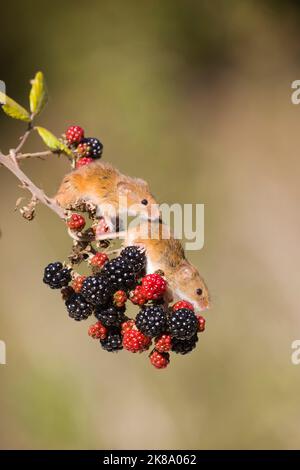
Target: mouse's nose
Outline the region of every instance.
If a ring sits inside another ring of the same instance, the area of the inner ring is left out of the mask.
[[[210,306],[210,302],[209,299],[205,298],[206,299],[202,299],[200,302],[201,307],[201,311],[207,310]]]

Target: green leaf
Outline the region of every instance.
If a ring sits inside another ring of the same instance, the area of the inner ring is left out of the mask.
[[[32,113],[36,116],[40,113],[46,104],[48,99],[47,90],[45,82],[43,72],[37,72],[34,79],[32,81],[32,85],[29,98],[30,102],[30,109]]]
[[[2,92],[0,90],[0,103],[2,106],[3,111],[9,116],[15,119],[21,120],[26,122],[30,122],[31,120],[30,116],[27,110],[20,105],[12,99],[10,98]]]
[[[70,149],[58,139],[49,131],[46,129],[42,127],[35,127],[35,128],[44,142],[51,151],[56,152],[64,153],[71,156],[73,155]]]

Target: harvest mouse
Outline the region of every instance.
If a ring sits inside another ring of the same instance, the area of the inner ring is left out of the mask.
[[[146,268],[147,274],[152,273],[157,270],[163,271],[174,299],[175,298],[183,299],[191,303],[197,311],[202,311],[210,308],[210,298],[207,286],[198,271],[186,258],[181,242],[173,237],[169,228],[161,222],[144,222],[134,227],[129,228],[127,232],[119,232],[103,235],[99,235],[98,239],[111,238],[124,238],[123,243],[124,247],[133,245],[142,247],[146,250],[147,264]]]
[[[59,205],[64,208],[74,208],[79,201],[90,202],[97,207],[96,217],[104,217],[110,231],[114,229],[116,222],[116,218],[120,217],[126,214],[152,220],[158,220],[160,215],[158,205],[151,193],[148,184],[143,180],[138,178],[134,178],[124,175],[110,164],[97,161],[84,166],[73,171],[65,176],[55,197]]]

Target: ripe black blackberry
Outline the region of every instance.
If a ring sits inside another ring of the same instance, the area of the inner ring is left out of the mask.
[[[63,268],[62,262],[54,262],[46,266],[44,273],[43,282],[48,285],[53,289],[59,289],[64,287],[68,285],[71,280],[71,273],[69,268]]]
[[[183,340],[191,338],[198,330],[198,321],[195,313],[191,310],[184,308],[179,309],[172,313],[169,319],[169,331],[172,337]]]
[[[152,337],[158,336],[166,331],[167,325],[167,315],[164,307],[157,305],[150,305],[148,306],[144,306],[136,316],[136,326],[141,332],[147,336]]]
[[[87,148],[87,155],[85,155],[96,159],[101,157],[103,149],[103,144],[96,138],[84,138],[81,142],[82,144],[86,144]]]
[[[123,290],[127,291],[135,286],[136,278],[136,273],[134,269],[132,264],[126,259],[120,256],[107,262],[104,266],[102,272],[109,280],[114,291],[119,290]]]
[[[110,352],[116,352],[123,349],[121,331],[117,328],[112,327],[108,330],[107,335],[104,339],[100,339],[100,343],[102,348],[107,351]]]
[[[89,276],[85,279],[82,286],[81,293],[85,298],[88,302],[94,305],[105,305],[108,301],[112,293],[111,283],[107,277],[102,275]]]
[[[198,343],[198,335],[194,334],[191,338],[183,340],[178,339],[176,338],[172,338],[171,345],[171,350],[176,353],[184,355],[190,353],[196,346],[197,341]]]
[[[80,294],[76,293],[74,293],[66,300],[65,304],[67,308],[70,317],[77,321],[79,321],[87,319],[93,312],[93,306],[87,302],[85,298]]]
[[[146,263],[146,258],[145,253],[142,249],[135,246],[128,246],[122,250],[120,256],[125,259],[129,261],[132,265],[136,273],[140,273],[145,267]]]
[[[124,322],[126,321],[126,317],[124,313],[125,311],[125,307],[119,308],[116,307],[112,305],[110,306],[105,307],[97,306],[95,312],[95,316],[104,326],[109,327],[114,326],[118,327],[119,326]]]

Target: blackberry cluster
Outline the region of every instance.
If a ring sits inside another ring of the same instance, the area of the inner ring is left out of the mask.
[[[136,273],[140,273],[145,269],[146,263],[146,256],[144,250],[134,246],[128,246],[121,251],[121,257],[127,260],[131,263],[133,269]]]
[[[87,302],[85,298],[82,295],[77,293],[73,293],[66,301],[65,304],[67,308],[70,317],[77,321],[79,321],[87,319],[93,312],[93,306]]]
[[[195,335],[198,329],[198,321],[195,313],[191,310],[184,308],[174,311],[169,320],[169,331],[172,337],[176,338],[180,340],[187,340],[191,338],[191,337]]]
[[[178,339],[176,338],[172,338],[171,349],[173,352],[184,355],[189,353],[195,348],[198,341],[198,336],[199,335],[195,334],[191,338],[183,340]]]
[[[107,262],[103,268],[102,273],[107,277],[109,281],[111,286],[113,286],[114,290],[122,290],[127,291],[132,288],[133,288],[136,282],[136,272],[132,264],[127,260],[129,259],[120,256]]]
[[[110,260],[104,251],[93,254],[87,264],[90,269],[97,267],[97,273],[86,277],[72,272],[60,262],[51,263],[46,267],[43,280],[52,288],[60,289],[64,299],[68,315],[76,321],[85,320],[93,315],[97,320],[95,324],[90,325],[88,332],[89,336],[100,342],[101,348],[109,352],[117,352],[123,349],[132,353],[142,353],[148,350],[153,342],[154,346],[149,355],[150,362],[156,369],[164,369],[169,365],[171,353],[186,355],[194,350],[198,341],[198,333],[204,331],[205,325],[205,319],[199,315],[197,317],[190,302],[182,301],[175,303],[172,307],[168,307],[165,297],[167,285],[166,281],[159,272],[145,275],[146,257],[144,251],[134,246],[130,246],[123,249],[118,257]],[[127,302],[138,306],[139,310],[135,319],[129,319],[126,315],[126,308]],[[77,139],[80,131],[76,129],[69,133],[72,139]],[[72,276],[73,280],[69,286]]]
[[[100,339],[100,343],[102,348],[107,351],[110,352],[116,352],[123,349],[122,338],[122,336],[120,330],[116,328],[110,328],[107,333],[107,335],[105,339]]]
[[[81,141],[86,147],[86,151],[84,156],[86,157],[90,157],[96,159],[101,157],[103,149],[103,144],[96,138],[85,138]]]
[[[124,307],[120,308],[118,308],[112,305],[104,307],[97,306],[95,310],[95,316],[104,326],[109,327],[113,326],[118,327],[120,327],[122,323],[124,323],[127,319],[124,312],[125,312],[125,308]]]
[[[89,302],[94,305],[106,305],[108,302],[112,293],[112,287],[110,282],[108,278],[101,274],[100,275],[88,276],[84,281],[82,286],[81,293],[86,299]]]
[[[77,158],[76,164],[76,168],[92,163],[96,159],[101,158],[103,150],[103,145],[98,138],[90,137],[84,137],[84,129],[79,126],[70,126],[65,133],[65,139],[68,146],[73,151]]]
[[[59,289],[63,287],[68,285],[71,279],[70,269],[64,268],[61,262],[55,262],[50,264],[45,268],[44,273],[43,282],[48,285],[53,289]]]
[[[166,331],[167,325],[167,315],[164,307],[157,305],[150,305],[142,308],[136,317],[136,327],[143,333],[147,336],[151,337],[155,337],[160,335]]]

